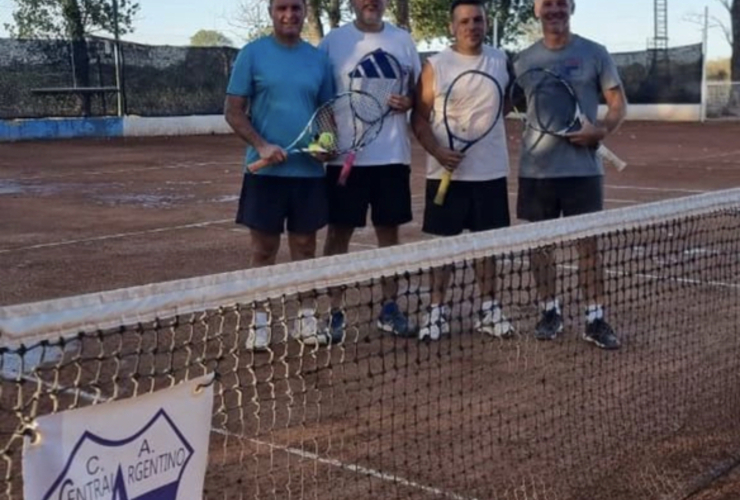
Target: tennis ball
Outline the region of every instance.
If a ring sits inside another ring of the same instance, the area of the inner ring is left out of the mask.
[[[309,144],[307,148],[309,152],[323,152],[324,150],[320,144],[314,142]]]
[[[318,141],[318,145],[326,149],[332,149],[335,145],[335,137],[333,133],[329,132],[325,132],[320,134]]]

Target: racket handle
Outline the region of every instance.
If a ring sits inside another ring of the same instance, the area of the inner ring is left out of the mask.
[[[254,173],[261,169],[271,165],[272,163],[269,159],[262,158],[258,160],[247,165],[247,170],[252,173]]]
[[[615,154],[605,146],[603,144],[598,147],[596,152],[602,160],[607,162],[611,164],[616,170],[620,172],[626,168],[627,164]]]
[[[452,172],[445,170],[442,175],[438,189],[433,202],[437,205],[443,205],[452,177]]]
[[[340,172],[338,180],[338,184],[343,187],[346,183],[353,165],[355,157],[355,152],[350,152],[347,156]]]

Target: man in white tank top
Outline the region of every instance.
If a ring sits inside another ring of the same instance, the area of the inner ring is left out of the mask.
[[[492,76],[500,85],[505,94],[510,81],[510,66],[505,52],[483,44],[486,31],[486,10],[481,0],[454,0],[450,9],[451,20],[450,29],[455,41],[452,46],[429,58],[423,68],[417,88],[417,99],[412,116],[412,124],[415,135],[428,154],[426,196],[423,231],[429,234],[448,236],[461,234],[465,229],[474,232],[510,226],[507,183],[509,164],[504,121],[502,117],[488,134],[462,154],[447,148],[448,140],[443,118],[443,110],[446,91],[456,76],[467,70],[479,70]],[[507,337],[513,334],[513,327],[506,319],[496,298],[497,281],[494,261],[490,259],[476,264],[476,277],[481,293],[481,309],[475,322],[476,330],[499,337]],[[437,340],[441,334],[449,333],[449,309],[445,304],[445,293],[451,279],[451,269],[441,268],[433,271],[431,282],[431,304],[420,325],[419,339]],[[437,206],[433,201],[442,176],[447,171],[452,172],[452,179],[444,203]],[[498,99],[491,90],[490,103]],[[454,110],[463,115],[469,110]]]

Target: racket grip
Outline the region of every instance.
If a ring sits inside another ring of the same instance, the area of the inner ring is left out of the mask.
[[[343,187],[346,183],[353,165],[355,157],[355,152],[350,152],[347,156],[340,172],[338,180],[338,184]]]
[[[452,172],[445,170],[442,175],[434,200],[435,205],[443,205],[452,177]]]
[[[602,143],[597,149],[596,153],[600,156],[602,160],[607,162],[611,164],[616,170],[620,172],[626,168],[627,164],[615,154],[605,146]]]

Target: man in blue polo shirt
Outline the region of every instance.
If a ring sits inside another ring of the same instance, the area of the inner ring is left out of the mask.
[[[289,248],[292,260],[315,258],[316,232],[326,225],[328,209],[323,164],[308,154],[287,154],[283,147],[291,143],[300,133],[316,109],[334,95],[333,73],[326,55],[300,38],[306,15],[305,0],[272,0],[269,5],[274,33],[247,44],[240,52],[236,60],[228,87],[225,105],[225,118],[235,133],[248,144],[245,163],[249,164],[261,158],[274,163],[253,174],[245,170],[236,221],[250,229],[252,244],[251,266],[257,267],[275,264],[282,233],[287,227]],[[254,328],[248,341],[248,348],[261,349],[268,348],[270,337],[267,312],[261,311],[255,314]],[[300,312],[299,332],[292,331],[294,337],[308,344],[325,343],[316,333],[315,319],[309,309]]]

